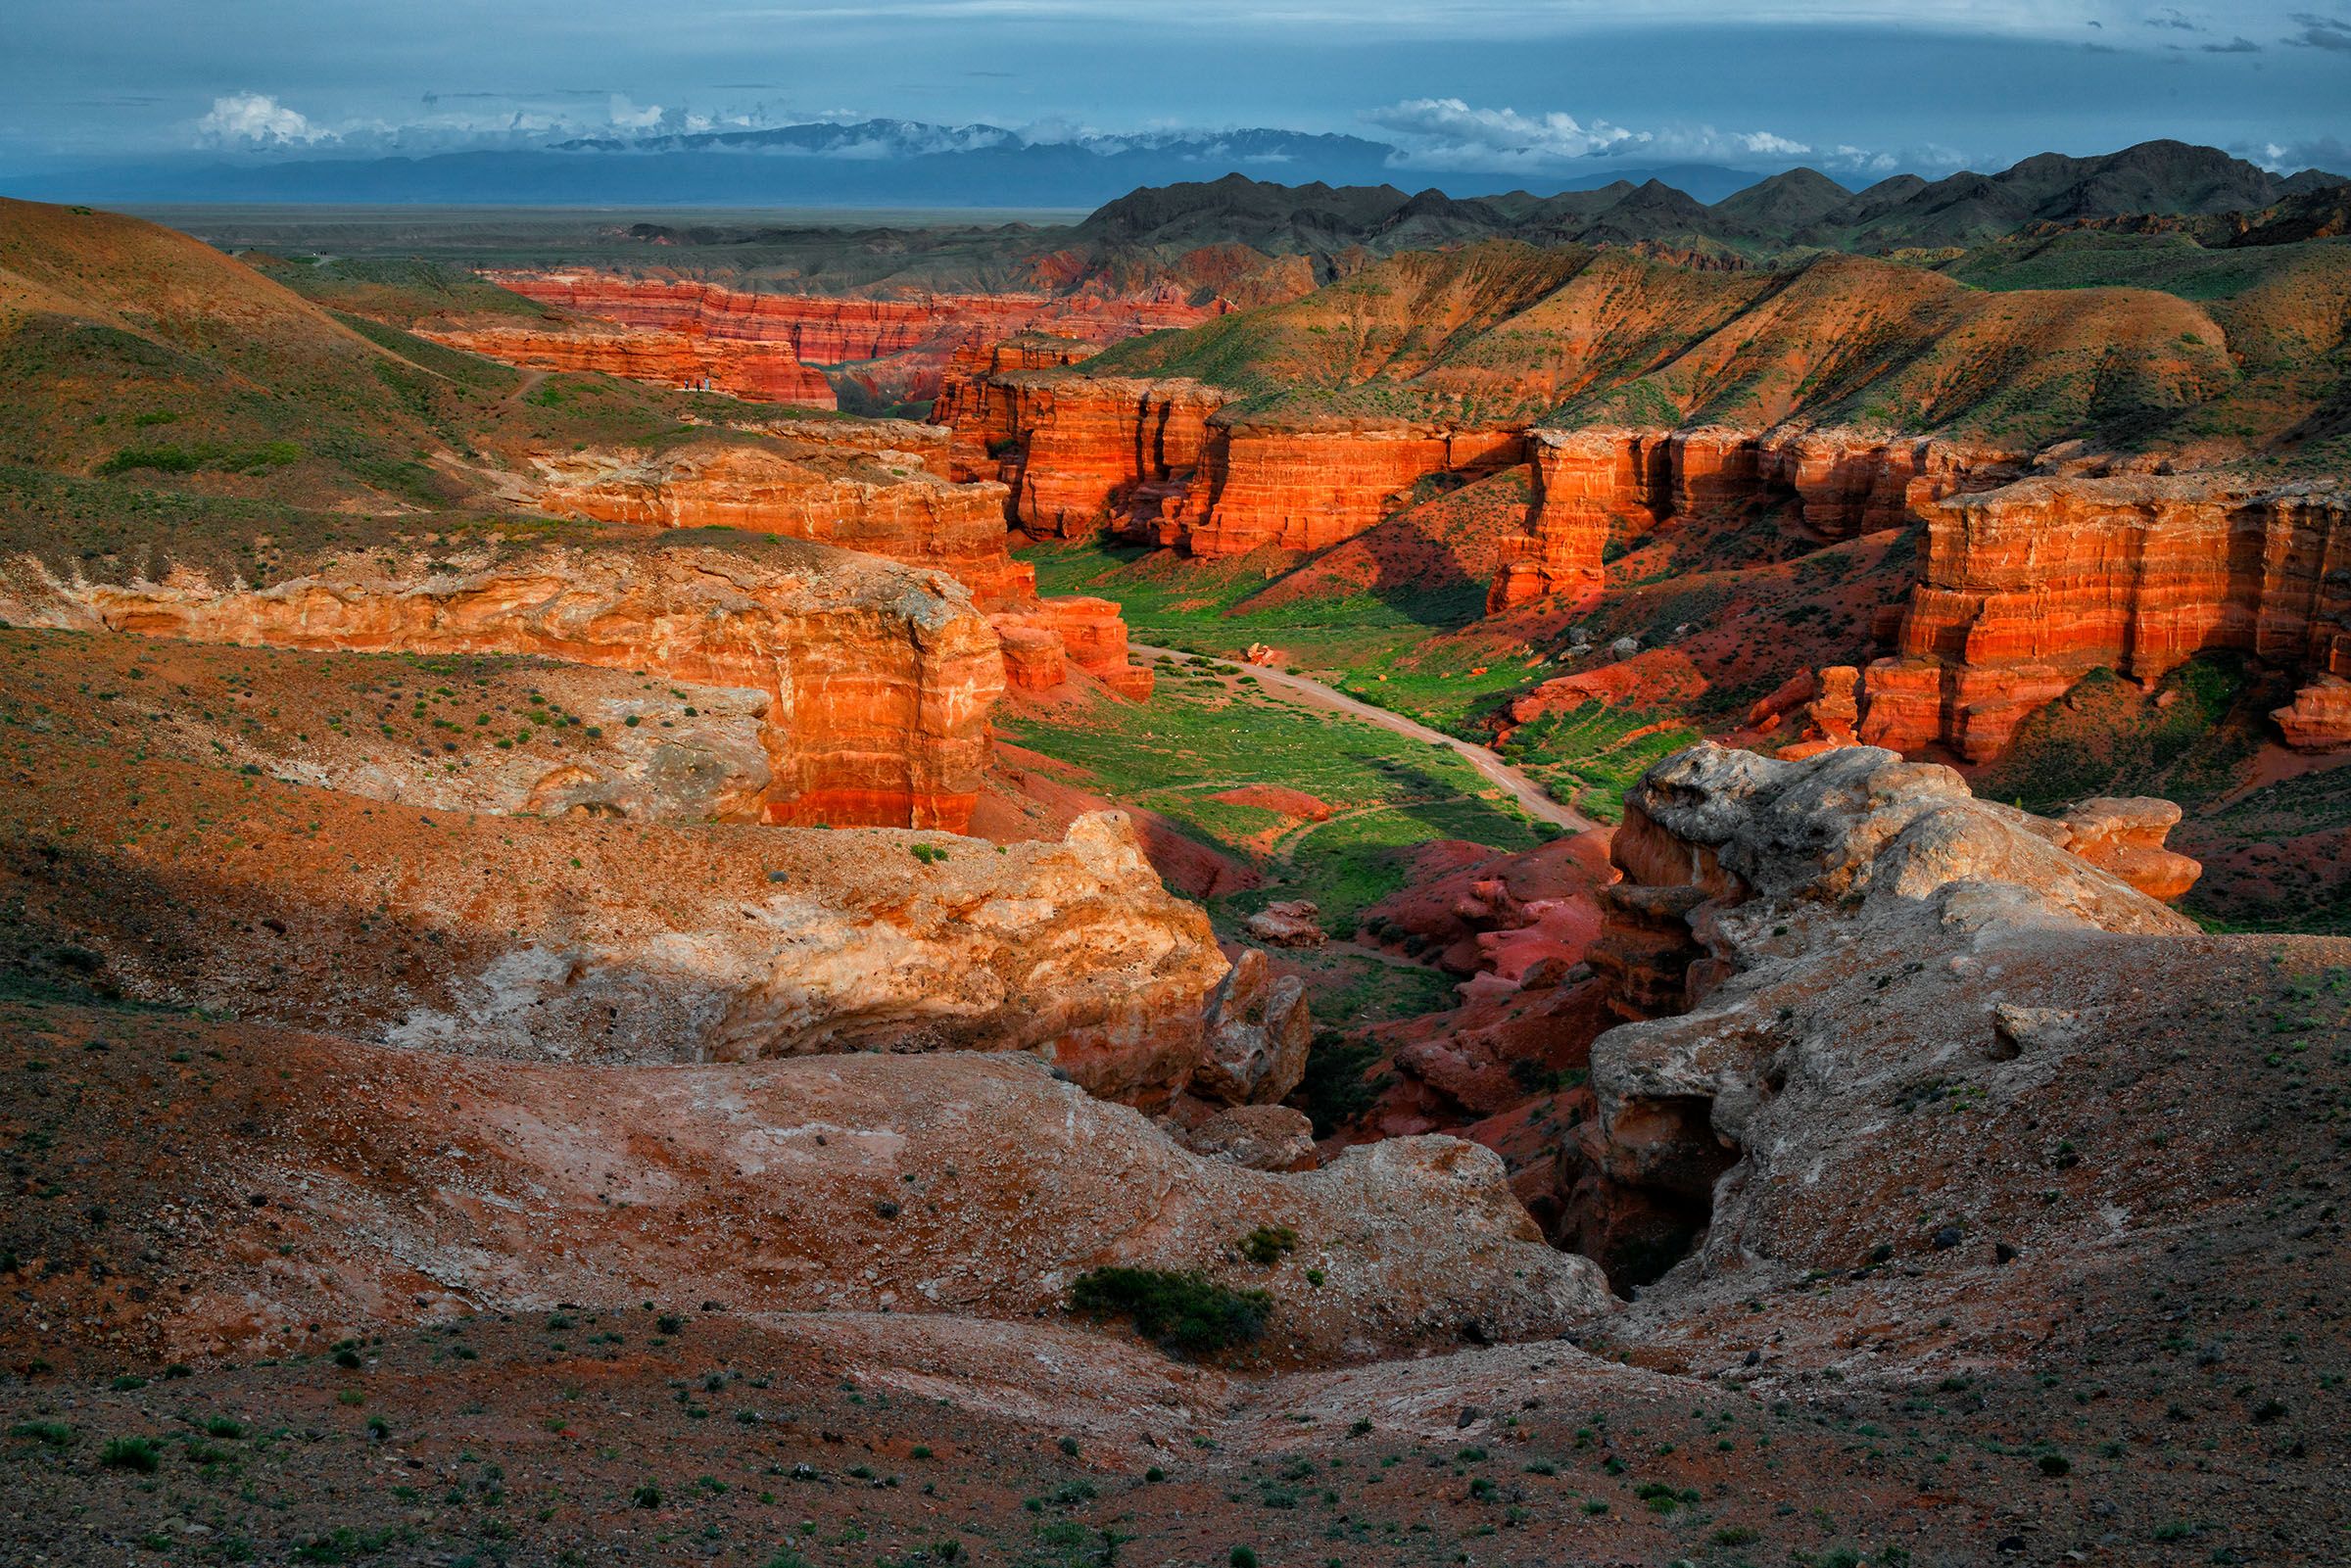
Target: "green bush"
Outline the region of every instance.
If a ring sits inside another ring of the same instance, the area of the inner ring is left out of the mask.
[[[133,1470],[142,1473],[153,1473],[159,1468],[161,1460],[161,1447],[151,1439],[135,1437],[110,1439],[101,1451],[101,1462],[108,1467]]]
[[[1239,1244],[1243,1256],[1254,1263],[1270,1266],[1296,1248],[1299,1238],[1292,1227],[1260,1225]]]
[[[1262,1290],[1235,1291],[1217,1284],[1201,1272],[1109,1266],[1082,1273],[1072,1286],[1072,1307],[1096,1318],[1128,1316],[1141,1333],[1174,1354],[1207,1354],[1257,1339],[1263,1331],[1273,1306],[1271,1295]]]

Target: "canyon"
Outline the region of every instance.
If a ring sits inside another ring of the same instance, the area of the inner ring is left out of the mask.
[[[2035,454],[1965,439],[1888,438],[1848,429],[1730,427],[1429,430],[1415,426],[1271,430],[1220,413],[1221,395],[1198,382],[1151,383],[1033,366],[1025,356],[975,366],[971,390],[951,383],[956,450],[1002,449],[1014,522],[1036,538],[1071,539],[1102,532],[1207,562],[1259,550],[1310,553],[1360,535],[1407,505],[1419,483],[1461,484],[1525,463],[1532,500],[1487,590],[1487,614],[1575,614],[1601,601],[1609,554],[1697,518],[1756,517],[1801,541],[1829,544],[1910,527],[1924,535],[1924,564],[1892,634],[1891,655],[1870,664],[1860,690],[1860,737],[1911,752],[1933,746],[1977,764],[2001,756],[2022,722],[2095,668],[2113,668],[2148,686],[2200,650],[2240,649],[2298,674],[2312,695],[2291,710],[2296,746],[2321,751],[2346,742],[2321,683],[2345,674],[2351,616],[2339,592],[2345,496],[2329,483],[2248,489],[2219,477],[2038,473]]]
[[[131,219],[0,205],[0,306],[38,412],[4,416],[30,464],[0,496],[0,1122],[15,1193],[0,1218],[5,1486],[30,1550],[220,1536],[275,1556],[638,1553],[806,1561],[1664,1561],[2319,1558],[2341,1533],[2327,1471],[2344,1355],[2338,1164],[2351,940],[2209,916],[2204,884],[2346,853],[2336,797],[2351,732],[2351,545],[2307,381],[2264,346],[2283,308],[2129,287],[1977,289],[1921,265],[1832,255],[1748,270],[1607,247],[1482,245],[1346,261],[1313,293],[1134,287],[832,298],[556,264],[447,283],[332,260],[246,264]],[[2336,262],[2299,253],[2281,265],[2323,319]],[[827,399],[930,404],[936,421],[825,415]]]

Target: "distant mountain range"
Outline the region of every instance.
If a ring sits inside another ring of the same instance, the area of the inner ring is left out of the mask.
[[[1138,186],[1201,180],[1235,171],[1339,184],[1381,182],[1411,171],[1399,148],[1364,138],[1268,128],[1035,140],[1005,126],[874,119],[731,131],[579,139],[541,148],[449,153],[420,157],[278,157],[227,160],[216,155],[0,172],[0,191],[25,198],[89,202],[252,202],[792,207],[1090,208]],[[1595,159],[1593,171],[1542,182],[1549,191],[1572,191],[1621,181],[1664,180],[1710,202],[1751,184],[1760,171],[1701,164],[1637,166]],[[1528,182],[1525,173],[1465,170],[1424,174],[1448,193],[1466,196],[1510,191]]]
[[[1332,256],[1357,247],[1382,256],[1500,237],[1539,244],[1644,244],[1728,259],[1806,248],[1865,252],[1964,247],[2030,228],[2154,215],[2180,219],[2259,213],[2296,202],[2316,214],[2334,204],[2351,178],[2310,169],[2284,178],[2210,147],[2157,140],[2095,158],[2038,155],[1996,174],[1962,172],[1935,182],[1900,174],[1855,193],[1809,167],[1773,174],[1709,204],[1657,178],[1538,197],[1522,192],[1460,199],[1432,189],[1411,194],[1393,186],[1271,185],[1241,175],[1132,192],[1096,210],[1077,232],[1098,244],[1160,249],[1238,242],[1271,255]],[[2295,219],[2305,229],[2325,216],[2305,214]]]

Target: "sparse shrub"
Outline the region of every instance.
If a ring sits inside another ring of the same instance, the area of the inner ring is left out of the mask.
[[[1297,1248],[1298,1235],[1291,1227],[1260,1225],[1241,1242],[1240,1249],[1244,1257],[1254,1263],[1270,1266]]]
[[[1202,1273],[1108,1266],[1082,1273],[1072,1286],[1073,1308],[1096,1317],[1130,1316],[1137,1330],[1174,1354],[1206,1354],[1255,1340],[1262,1333],[1273,1306],[1271,1295],[1263,1291],[1235,1291],[1217,1284]]]
[[[126,1469],[142,1473],[154,1473],[161,1464],[161,1448],[154,1440],[141,1437],[109,1439],[101,1452],[101,1462],[111,1468]]]

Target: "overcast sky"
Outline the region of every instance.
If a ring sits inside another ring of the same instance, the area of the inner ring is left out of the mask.
[[[2169,6],[2119,0],[0,0],[0,172],[70,156],[410,152],[523,143],[591,130],[770,124],[840,116],[994,123],[1041,135],[1262,125],[1358,134],[1397,144],[1421,167],[1553,167],[1580,158],[1699,159],[1763,168],[1806,163],[1849,172],[2000,166],[2033,151],[2100,152],[2160,135],[2217,144],[2276,166],[2351,163],[2351,12],[2308,11],[2305,0]]]

